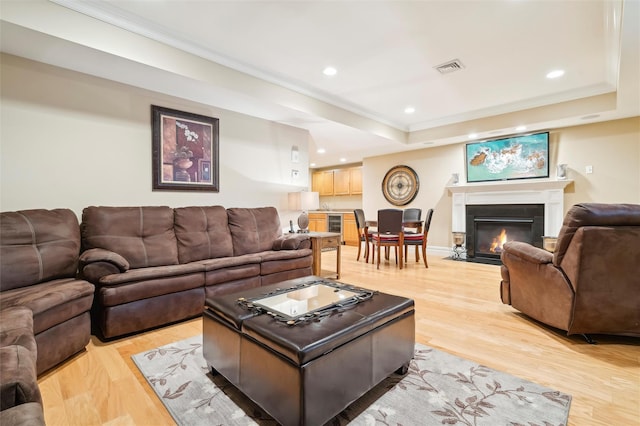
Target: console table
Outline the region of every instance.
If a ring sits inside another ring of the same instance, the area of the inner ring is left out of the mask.
[[[327,273],[322,273],[322,252],[327,251],[336,250],[336,271],[331,273],[331,276],[335,275],[336,280],[340,278],[341,254],[341,243],[340,245],[341,234],[332,232],[308,232],[311,240],[313,261],[312,272],[315,276],[327,277]]]

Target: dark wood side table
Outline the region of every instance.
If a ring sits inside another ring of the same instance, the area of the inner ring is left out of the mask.
[[[336,269],[335,273],[331,272],[330,276],[335,275],[336,279],[340,279],[341,253],[341,243],[340,245],[341,234],[332,232],[308,232],[311,240],[313,263],[312,269],[313,275],[324,277],[328,277],[326,270],[323,274],[322,267],[322,252],[325,251],[336,250]]]

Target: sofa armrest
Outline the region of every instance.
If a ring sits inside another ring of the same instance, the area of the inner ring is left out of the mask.
[[[79,267],[81,275],[89,281],[97,284],[101,277],[112,274],[123,273],[130,269],[130,264],[125,258],[117,253],[104,249],[97,248],[84,251],[79,258]]]
[[[501,269],[502,280],[500,284],[500,289],[502,302],[539,321],[560,329],[567,330],[571,319],[573,291],[562,270],[553,264],[553,254],[542,249],[520,242],[509,242],[504,244],[501,258],[503,265]]]
[[[509,266],[517,263],[521,265],[519,269],[526,268],[532,273],[538,270],[543,265],[552,263],[553,255],[547,251],[523,242],[512,241],[504,244],[501,259],[503,264],[501,267],[501,275],[500,292],[502,303],[511,305],[511,276]]]
[[[524,261],[536,264],[544,264],[551,263],[553,258],[553,254],[547,251],[523,242],[515,241],[504,243],[503,250],[503,257],[505,252],[506,254],[520,258]]]
[[[279,237],[275,240],[273,244],[272,249],[277,251],[280,250],[295,250],[309,248],[311,247],[311,243],[310,238],[308,234],[287,234]]]
[[[96,262],[108,262],[119,268],[121,273],[127,271],[130,267],[129,262],[122,256],[117,253],[104,249],[97,248],[87,250],[82,253],[79,258],[81,268],[88,264]]]

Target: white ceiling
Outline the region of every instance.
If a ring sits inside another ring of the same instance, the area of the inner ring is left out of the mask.
[[[155,74],[148,66],[136,84],[145,52],[139,50],[140,61],[104,49],[93,64],[80,63],[76,53],[49,58],[41,45],[65,38],[63,29],[45,30],[53,24],[37,23],[36,13],[3,0],[2,51],[200,101],[204,93],[216,94],[214,105],[308,129],[311,134],[310,161],[320,167],[361,161],[368,156],[466,141],[471,131],[484,138],[516,133],[516,125],[525,125],[532,131],[640,115],[640,2],[636,0],[582,0],[368,1],[283,1],[68,0],[36,1],[51,16],[54,7],[81,16],[85,25],[97,27],[108,24],[179,49],[229,68],[235,73],[257,77],[261,83],[303,95],[300,99],[272,96],[251,85],[233,88],[205,79],[197,84],[177,78],[177,73],[158,73],[156,86],[148,87]],[[440,74],[433,67],[457,58],[465,67],[450,74]],[[97,42],[86,32],[86,40],[73,39],[74,48],[85,47],[96,49]],[[565,69],[565,76],[550,81],[544,75],[554,69]],[[321,71],[329,64],[339,70],[334,77],[326,77]],[[26,43],[36,36],[39,50]],[[403,112],[408,105],[415,108],[413,115]],[[326,154],[316,154],[316,148],[325,148]]]

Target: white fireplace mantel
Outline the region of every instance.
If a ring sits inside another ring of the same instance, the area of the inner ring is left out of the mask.
[[[564,216],[564,188],[574,181],[572,180],[535,180],[487,182],[452,185],[448,185],[447,189],[452,193],[452,232],[466,232],[466,205],[523,204],[544,204],[545,214],[545,236],[557,236],[561,228]]]

